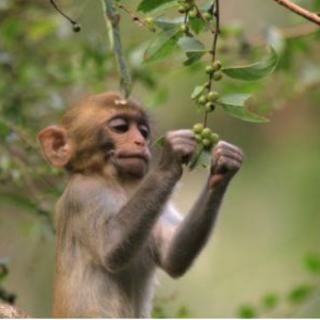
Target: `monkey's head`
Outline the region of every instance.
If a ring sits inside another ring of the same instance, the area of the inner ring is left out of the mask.
[[[43,151],[50,164],[59,168],[64,168],[73,173],[93,173],[102,174],[107,172],[128,178],[139,179],[143,177],[148,170],[151,154],[149,149],[150,131],[148,117],[139,103],[133,99],[125,100],[117,93],[110,92],[89,97],[70,109],[63,118],[60,125],[51,126],[43,130],[38,136]]]

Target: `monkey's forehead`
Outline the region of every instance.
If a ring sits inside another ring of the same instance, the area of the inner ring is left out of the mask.
[[[101,94],[89,96],[85,99],[84,103],[91,103],[96,104],[103,105],[106,107],[123,107],[142,108],[142,104],[137,100],[131,97],[127,99],[123,97],[122,96],[119,92],[107,92]]]

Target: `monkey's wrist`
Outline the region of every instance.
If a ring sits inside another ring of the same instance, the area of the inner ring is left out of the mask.
[[[182,166],[179,164],[175,163],[167,164],[160,162],[156,168],[155,167],[155,171],[159,173],[162,177],[174,180],[175,181],[179,180],[181,178],[183,171]]]

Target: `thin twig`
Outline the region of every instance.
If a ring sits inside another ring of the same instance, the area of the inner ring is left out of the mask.
[[[60,14],[68,20],[71,24],[75,25],[76,23],[77,22],[72,19],[61,10],[57,5],[54,0],[49,0],[51,4],[59,14]]]
[[[202,13],[199,7],[195,4],[194,5],[199,16],[207,25],[208,28],[213,35],[216,32],[212,27],[210,22]]]
[[[108,20],[106,20],[107,24],[107,27],[111,27],[112,35],[112,39],[110,39],[111,45],[113,48],[120,74],[120,85],[121,89],[124,93],[126,98],[130,96],[132,89],[132,81],[130,73],[123,53],[121,37],[119,25],[120,17],[115,10],[113,6],[114,2],[113,0],[101,0]]]
[[[301,16],[310,21],[320,26],[320,18],[317,14],[317,13],[310,12],[310,11],[288,0],[273,0],[296,14]]]
[[[151,27],[143,20],[132,12],[126,7],[121,3],[117,3],[116,1],[116,4],[118,8],[123,10],[131,17],[134,22],[138,22],[140,25],[145,27],[149,30],[153,32],[156,32],[156,28],[155,27]]]

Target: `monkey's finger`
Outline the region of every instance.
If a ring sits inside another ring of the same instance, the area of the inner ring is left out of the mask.
[[[184,137],[188,138],[195,139],[195,135],[193,131],[191,130],[179,130],[175,131],[172,131],[167,133],[167,139],[173,138],[176,137]]]
[[[228,172],[235,172],[239,170],[242,164],[237,161],[228,159],[224,157],[220,157],[215,166],[214,167],[214,173],[219,173],[224,174]]]
[[[241,149],[227,142],[223,141],[219,141],[219,142],[215,148],[213,149],[216,150],[221,150],[221,149],[225,150],[229,150],[234,152],[238,154],[242,157],[243,157],[243,153]]]
[[[215,161],[216,161],[221,157],[223,156],[224,157],[235,160],[241,163],[242,163],[243,159],[242,155],[241,155],[233,150],[227,149],[218,149],[214,151],[212,155],[214,160]]]
[[[196,147],[196,144],[197,145],[195,140],[189,138],[175,137],[170,140],[171,145],[185,145],[183,144],[191,146]]]

